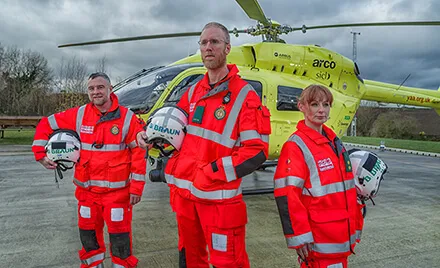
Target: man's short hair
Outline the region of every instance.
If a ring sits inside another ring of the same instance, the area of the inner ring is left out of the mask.
[[[228,29],[223,25],[217,22],[210,22],[206,24],[202,30],[202,33],[205,29],[213,27],[218,28],[222,30],[225,36],[225,42],[229,44],[230,42],[230,37]]]
[[[90,75],[88,79],[89,80],[96,79],[94,78],[100,77],[104,78],[111,86],[111,81],[109,77],[106,73],[100,72],[96,72],[91,74]]]

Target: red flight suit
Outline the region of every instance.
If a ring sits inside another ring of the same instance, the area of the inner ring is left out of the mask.
[[[239,77],[237,66],[228,64],[229,74],[210,89],[208,74],[184,94],[178,105],[189,114],[187,133],[180,151],[169,159],[165,170],[165,174],[170,190],[170,203],[177,216],[180,258],[178,267],[209,267],[206,244],[210,253],[209,263],[218,268],[225,267],[250,267],[245,247],[245,226],[247,222],[246,206],[242,198],[242,177],[254,171],[268,158],[268,139],[271,131],[269,110],[262,105],[259,97],[252,87]]]
[[[146,164],[144,156],[145,151],[138,146],[136,140],[136,134],[142,130],[142,125],[132,111],[118,104],[118,100],[115,94],[111,93],[112,106],[104,115],[91,103],[77,107],[43,118],[37,126],[32,149],[37,161],[46,156],[45,147],[52,132],[58,129],[69,129],[77,132],[80,137],[81,143],[80,160],[76,163],[73,182],[77,187],[74,195],[78,201],[78,222],[80,237],[83,246],[79,253],[82,267],[92,267],[101,265],[106,250],[103,235],[104,220],[107,225],[110,239],[112,260],[114,267],[135,267],[139,261],[132,253],[131,223],[132,219],[132,205],[130,205],[130,194],[142,195],[145,182],[145,174]]]
[[[360,208],[357,204],[356,190],[348,154],[341,141],[331,129],[323,125],[324,136],[305,125],[305,121],[301,120],[297,126],[297,130],[284,145],[281,152],[274,178],[274,193],[288,247],[296,249],[301,247],[306,243],[313,243],[311,256],[307,260],[309,267],[326,267],[330,265],[336,265],[331,267],[346,267],[347,258],[353,251],[357,237],[356,227],[359,216],[361,217]],[[307,267],[306,262],[302,262],[301,267]]]

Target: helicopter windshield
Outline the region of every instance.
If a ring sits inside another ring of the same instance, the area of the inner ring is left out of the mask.
[[[204,66],[201,64],[184,64],[180,65],[170,66],[156,69],[153,69],[145,74],[135,78],[127,83],[115,88],[115,93],[118,97],[120,104],[129,108],[135,112],[147,113],[154,105],[168,85],[178,74],[187,69],[193,67],[199,67]]]

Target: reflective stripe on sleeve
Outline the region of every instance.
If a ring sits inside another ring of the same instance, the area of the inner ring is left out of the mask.
[[[128,144],[128,147],[132,149],[137,147],[137,143],[136,140],[133,141]]]
[[[81,143],[81,148],[82,150],[97,151],[103,151],[101,152],[108,151],[122,151],[126,149],[128,145],[124,144],[106,144],[102,145],[102,147],[98,149],[98,148],[95,147],[98,145],[95,145],[87,143]]]
[[[48,140],[34,140],[32,144],[32,146],[46,146],[48,142]]]
[[[129,181],[128,179],[124,181],[114,182],[105,181],[101,180],[89,180],[85,182],[82,182],[75,178],[73,179],[74,183],[81,187],[86,188],[93,186],[104,187],[113,189],[116,188],[122,188],[128,185]]]
[[[232,162],[232,157],[230,156],[226,157],[224,157],[221,159],[223,166],[224,171],[226,175],[226,178],[227,182],[230,182],[237,179],[235,172],[235,169]]]
[[[362,231],[358,230],[356,232],[356,240],[360,240],[361,239]]]
[[[279,178],[274,180],[274,188],[277,189],[283,188],[288,186],[292,186],[297,187],[302,189],[304,186],[304,179],[294,176],[286,176],[288,177]]]
[[[86,106],[87,105],[84,105],[80,107],[77,112],[76,127],[76,131],[78,135],[80,135],[82,122],[83,120],[85,110]]]
[[[146,181],[146,176],[141,174],[133,173],[131,173],[131,179],[135,180],[136,181]]]
[[[48,118],[48,121],[50,125],[51,129],[55,131],[55,130],[59,129],[59,128],[54,115],[50,115]]]
[[[309,243],[314,242],[313,236],[311,232],[306,233],[301,235],[291,237],[287,237],[286,240],[288,247],[296,247],[306,243]]]
[[[124,268],[126,267],[118,264],[112,263],[112,268]]]
[[[202,199],[216,200],[220,200],[229,199],[237,196],[242,194],[242,189],[241,184],[238,189],[224,190],[204,191],[196,188],[191,181],[176,178],[171,175],[165,174],[166,179],[168,183],[176,186],[176,187],[190,191],[192,195]]]
[[[255,139],[262,139],[261,135],[256,131],[254,130],[246,130],[248,131],[244,131],[240,132],[240,141],[245,141]]]
[[[121,142],[121,143],[125,143],[124,142],[129,130],[130,124],[132,117],[134,114],[129,108],[127,112],[128,113],[126,113],[122,129]]]
[[[98,253],[100,254],[97,254],[87,259],[81,260],[81,263],[88,265],[89,265],[94,262],[102,260],[104,260],[104,255],[106,254],[102,253]]]

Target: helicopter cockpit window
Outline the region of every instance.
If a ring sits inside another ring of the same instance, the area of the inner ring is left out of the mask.
[[[160,68],[148,73],[115,90],[115,93],[118,97],[120,104],[129,108],[135,112],[146,113],[151,109],[169,84],[179,73],[191,67],[195,67],[202,64],[184,64],[182,65],[171,66]]]
[[[164,105],[173,104],[177,104],[177,103],[181,98],[187,89],[199,81],[203,78],[203,74],[196,74],[187,77],[182,80],[173,90],[168,96],[166,100],[165,101]]]
[[[277,89],[277,110],[284,111],[299,111],[298,106],[297,108],[297,103],[300,95],[303,90],[300,88],[291,87],[285,86],[281,86],[280,84]]]

